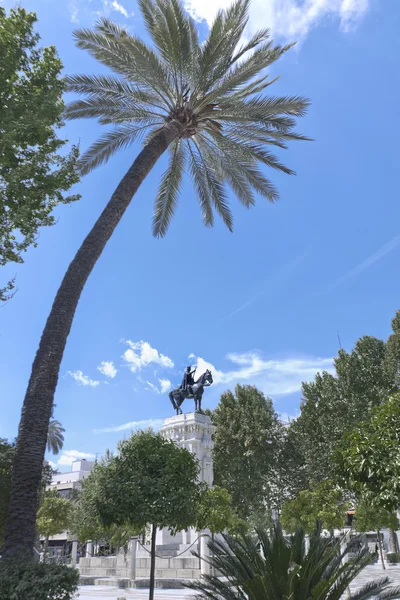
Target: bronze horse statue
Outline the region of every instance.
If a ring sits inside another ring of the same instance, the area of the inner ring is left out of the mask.
[[[177,415],[182,414],[182,411],[180,407],[185,399],[189,398],[189,399],[193,398],[195,402],[195,412],[201,412],[201,402],[204,390],[204,388],[210,386],[213,382],[212,374],[210,370],[206,370],[204,374],[200,376],[198,380],[187,389],[185,390],[180,387],[172,390],[169,394],[170,400],[175,410]]]

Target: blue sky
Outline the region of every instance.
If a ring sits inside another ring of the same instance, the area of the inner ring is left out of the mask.
[[[398,73],[400,6],[397,0],[269,0],[253,1],[249,29],[270,25],[278,41],[299,40],[299,45],[273,68],[281,76],[272,93],[309,95],[313,103],[307,117],[299,123],[299,131],[316,139],[313,143],[295,143],[280,157],[298,173],[296,177],[270,173],[282,196],[274,207],[262,200],[249,212],[232,199],[236,229],[231,235],[219,221],[212,230],[204,229],[189,181],[185,183],[177,214],[165,239],[156,241],[151,235],[152,204],[159,177],[165,166],[162,160],[139,191],[92,274],[82,296],[64,356],[56,396],[55,415],[66,428],[64,454],[57,459],[64,470],[74,457],[95,455],[114,445],[138,423],[159,425],[172,411],[165,389],[179,383],[186,363],[198,364],[198,371],[212,364],[216,383],[206,393],[203,406],[214,408],[222,391],[240,382],[255,384],[273,398],[278,413],[295,415],[299,407],[301,381],[312,379],[316,371],[329,367],[338,349],[338,331],[343,346],[349,350],[358,337],[365,334],[387,337],[400,296],[400,220],[398,166]],[[2,281],[17,271],[19,292],[0,312],[0,437],[15,437],[25,389],[44,322],[65,269],[139,148],[134,146],[88,176],[77,187],[83,199],[57,211],[58,225],[41,232],[38,247],[27,253],[24,266],[2,271]],[[72,32],[76,26],[91,26],[98,13],[107,14],[142,35],[143,29],[136,3],[131,0],[24,0],[22,5],[38,14],[43,44],[56,44],[67,73],[97,73],[102,68],[73,45]],[[84,149],[102,130],[96,122],[70,122],[63,133]],[[225,0],[191,0],[187,4],[205,33],[216,7],[225,5]]]

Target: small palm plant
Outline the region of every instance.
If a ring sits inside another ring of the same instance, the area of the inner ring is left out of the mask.
[[[244,534],[236,537],[222,535],[222,541],[216,540],[208,544],[213,556],[207,561],[217,571],[218,576],[205,576],[204,579],[189,583],[186,586],[197,591],[203,597],[214,600],[340,600],[352,581],[372,560],[367,548],[359,551],[346,562],[344,560],[350,551],[354,550],[354,541],[341,551],[339,542],[321,536],[321,530],[319,526],[311,537],[309,552],[305,551],[305,538],[303,530],[298,530],[291,538],[286,538],[278,524],[270,533],[264,530],[258,530],[256,538]],[[372,597],[381,600],[400,598],[400,587],[388,588],[389,578],[385,577],[368,583],[347,598],[353,600],[366,600]]]

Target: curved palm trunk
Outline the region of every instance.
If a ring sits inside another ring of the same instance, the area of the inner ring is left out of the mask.
[[[84,241],[68,268],[57,294],[43,332],[38,350],[34,361],[21,415],[12,477],[11,496],[5,532],[4,554],[9,555],[22,552],[33,553],[37,505],[47,438],[48,426],[52,411],[55,390],[57,385],[60,366],[67,338],[70,331],[75,311],[85,284],[95,264],[137,190],[156,162],[175,138],[182,132],[183,127],[178,121],[171,121],[145,146],[119,184],[101,215]]]

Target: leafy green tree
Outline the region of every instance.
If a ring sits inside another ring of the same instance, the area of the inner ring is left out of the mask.
[[[196,511],[196,529],[200,531],[208,529],[214,534],[226,531],[233,533],[241,529],[245,524],[240,520],[233,508],[230,495],[226,490],[217,486],[204,491],[199,500]]]
[[[272,491],[271,494],[274,499],[274,508],[276,512],[276,516],[279,518],[282,506],[286,500],[293,498],[301,491],[308,488],[307,470],[301,447],[297,443],[296,435],[292,427],[288,426],[284,426],[282,430],[283,434],[279,441],[277,456],[272,477],[269,484]]]
[[[72,517],[73,507],[71,501],[53,494],[48,494],[45,498],[39,509],[37,517],[37,532],[45,537],[44,554],[46,555],[47,553],[49,537],[59,534],[66,530],[68,530],[72,522]]]
[[[215,482],[228,491],[232,499],[232,505],[242,520],[261,510],[269,514],[273,506],[272,489],[270,484],[273,480],[274,468],[279,449],[280,441],[283,434],[283,428],[273,407],[272,401],[254,386],[237,385],[234,393],[228,391],[223,394],[218,405],[213,414],[213,422],[216,426],[213,449]]]
[[[121,525],[111,525],[107,527],[103,524],[98,510],[97,499],[100,492],[99,485],[104,467],[108,465],[112,459],[112,454],[107,452],[100,462],[94,465],[88,477],[83,480],[81,489],[75,503],[71,532],[77,536],[80,542],[86,542],[87,540],[108,542],[111,546],[118,548],[125,546],[131,536],[136,535],[141,531],[138,528],[128,523]]]
[[[357,341],[353,350],[349,354],[344,350],[340,350],[334,362],[336,376],[327,372],[317,374],[313,382],[303,384],[303,396],[300,416],[291,423],[290,430],[298,455],[298,464],[294,464],[292,472],[295,478],[298,471],[298,465],[303,465],[302,472],[309,488],[312,481],[320,481],[334,477],[335,468],[331,457],[341,442],[343,434],[370,416],[374,407],[378,406],[399,388],[398,374],[400,370],[400,329],[397,325],[400,319],[400,312],[392,322],[393,333],[387,342],[366,335]]]
[[[342,444],[337,450],[334,457],[338,476],[342,483],[362,497],[380,517],[386,513],[392,514],[399,509],[400,479],[400,392],[392,396],[384,403],[373,410],[370,419],[360,424],[350,432],[345,433]],[[396,552],[397,540],[395,530],[391,527],[391,546]]]
[[[354,517],[354,522],[356,530],[363,533],[376,530],[379,547],[382,566],[385,570],[385,565],[384,563],[380,529],[387,528],[392,532],[394,532],[394,537],[396,541],[391,540],[391,544],[394,552],[397,552],[397,537],[395,532],[399,527],[399,523],[396,514],[377,506],[364,498],[358,503]]]
[[[370,501],[377,507],[383,508],[390,512],[395,512],[399,508],[400,486],[400,392],[392,396],[380,406],[374,409],[371,418],[344,435],[342,444],[335,454],[335,459],[338,475],[344,484]]]
[[[65,431],[60,422],[52,418],[49,423],[47,439],[47,448],[48,452],[52,452],[55,456],[60,452],[63,446],[64,442],[64,436],[63,434]]]
[[[300,526],[306,533],[310,533],[314,530],[317,521],[321,522],[324,528],[330,531],[344,527],[347,504],[344,499],[343,492],[330,480],[318,483],[312,490],[303,490],[293,499],[287,501],[282,507],[281,520],[282,524],[286,531],[291,532],[295,532]]]
[[[63,126],[62,115],[64,108],[62,94],[65,89],[65,80],[61,78],[62,65],[54,47],[39,48],[40,37],[34,30],[36,15],[21,8],[11,9],[8,16],[4,8],[0,8],[0,117],[0,267],[10,263],[23,263],[22,253],[36,243],[40,227],[54,224],[53,209],[58,205],[76,200],[78,196],[66,196],[62,194],[80,179],[75,167],[78,153],[76,147],[66,156],[58,153],[67,142],[58,138],[55,132]],[[13,288],[13,281],[0,290],[0,301],[4,301]]]
[[[317,530],[311,537],[309,552],[305,548],[304,532],[299,530],[288,540],[283,534],[281,529],[278,525],[271,533],[267,530],[260,530],[256,538],[252,535],[223,536],[223,541],[216,540],[209,545],[213,555],[208,561],[218,574],[191,582],[187,586],[197,592],[200,597],[212,600],[224,600],[241,599],[264,600],[268,598],[299,600],[314,598],[321,600],[341,600],[353,580],[372,561],[369,552],[364,549],[342,565],[340,558],[341,552],[340,543],[321,536],[321,531]],[[398,598],[399,588],[387,588],[390,578],[382,578],[368,583],[352,595],[348,594],[349,600],[366,600],[374,596],[386,600]],[[343,550],[343,559],[354,549],[349,545]]]
[[[151,432],[136,432],[128,439],[120,442],[117,455],[109,459],[108,463],[97,467],[97,488],[94,494],[94,502],[103,524],[107,527],[114,525],[121,526],[131,525],[141,530],[150,523],[152,527],[151,542],[150,600],[154,597],[155,553],[156,529],[167,527],[173,532],[188,528],[196,524],[196,509],[204,487],[197,480],[199,469],[197,460],[191,452],[178,446],[173,442]]]
[[[2,547],[3,543],[4,530],[6,521],[10,497],[11,480],[12,466],[15,454],[15,444],[10,442],[6,439],[0,438],[0,548]]]
[[[101,19],[93,30],[80,30],[75,33],[76,44],[115,73],[107,75],[78,75],[68,78],[69,90],[84,96],[68,105],[67,118],[95,118],[114,127],[90,147],[80,160],[80,173],[87,173],[105,162],[117,151],[127,147],[144,135],[144,146],[118,185],[110,200],[69,266],[58,292],[42,335],[25,397],[18,439],[9,518],[6,535],[6,553],[33,548],[37,492],[49,421],[62,357],[78,302],[88,277],[138,189],[157,161],[168,150],[168,166],[161,180],[155,203],[153,231],[156,236],[164,236],[176,208],[184,172],[189,173],[199,200],[202,218],[206,226],[212,227],[216,211],[231,231],[233,224],[227,193],[228,186],[247,208],[253,205],[257,194],[274,202],[279,194],[264,172],[266,167],[287,173],[293,173],[270,152],[271,147],[286,148],[289,141],[307,139],[295,132],[296,118],[304,115],[309,102],[300,96],[275,97],[263,95],[274,80],[268,78],[267,69],[287,52],[290,46],[273,45],[267,30],[258,31],[241,45],[248,18],[249,0],[237,0],[228,8],[217,13],[206,40],[200,43],[195,23],[185,10],[181,0],[162,1],[140,0],[139,4],[152,44],[148,45],[131,33],[106,19]]]

